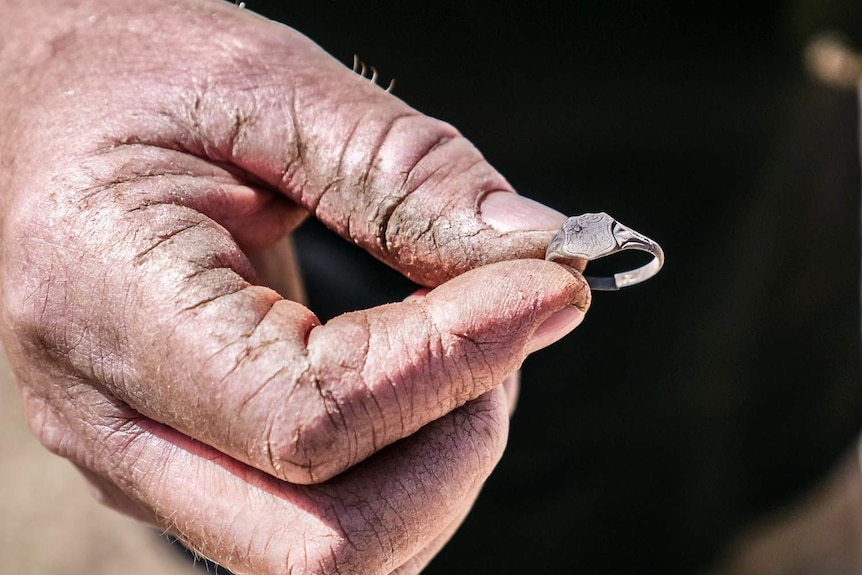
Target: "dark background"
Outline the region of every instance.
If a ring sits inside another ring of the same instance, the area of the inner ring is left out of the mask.
[[[603,210],[662,243],[669,261],[659,277],[629,291],[596,295],[585,324],[564,341],[529,358],[523,368],[523,391],[505,456],[463,528],[427,570],[430,574],[547,572],[596,574],[691,573],[712,563],[744,525],[799,498],[839,461],[862,428],[859,316],[859,178],[856,94],[821,86],[806,76],[802,51],[815,32],[842,29],[852,42],[862,40],[862,5],[859,1],[661,2],[405,2],[250,2],[248,7],[299,29],[349,67],[355,54],[379,71],[382,86],[396,77],[394,93],[415,108],[456,125],[521,192],[570,214]],[[309,223],[297,235],[303,261],[312,307],[321,317],[404,297],[411,288],[393,273]]]

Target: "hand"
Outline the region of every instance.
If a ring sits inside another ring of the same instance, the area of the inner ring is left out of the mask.
[[[590,295],[579,272],[537,259],[565,217],[518,195],[451,126],[423,116],[335,61],[300,34],[224,3],[205,1],[86,0],[38,3],[11,1],[0,24],[0,263],[4,343],[17,374],[31,427],[47,447],[79,465],[104,502],[177,535],[201,553],[239,573],[417,573],[454,531],[503,451],[507,428],[507,397],[500,382],[512,377],[527,354],[562,337],[580,322]],[[417,282],[434,289],[400,303],[349,313],[322,326],[310,310],[264,286],[254,262],[309,214]]]

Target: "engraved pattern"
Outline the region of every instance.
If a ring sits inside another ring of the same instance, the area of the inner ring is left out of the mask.
[[[607,213],[589,213],[569,218],[557,234],[549,247],[549,253],[552,249],[564,257],[592,260],[612,253],[617,250],[618,246],[612,227],[615,222]]]
[[[604,212],[599,212],[570,217],[553,238],[546,251],[546,259],[550,261],[581,259],[589,261],[610,255],[622,250],[638,250],[650,253],[654,258],[650,263],[636,269],[618,273],[611,277],[585,277],[592,290],[611,291],[644,281],[657,273],[664,264],[664,255],[660,246],[649,238],[621,224]]]

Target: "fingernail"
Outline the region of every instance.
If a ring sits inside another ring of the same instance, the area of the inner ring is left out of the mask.
[[[561,227],[567,219],[565,215],[538,202],[511,192],[500,191],[488,194],[484,199],[480,207],[481,218],[488,224],[498,231],[503,233],[516,231],[531,230],[555,230]]]
[[[582,321],[584,317],[584,312],[573,306],[567,306],[553,315],[540,325],[531,338],[527,346],[527,352],[530,353],[544,348],[554,343],[575,329]]]

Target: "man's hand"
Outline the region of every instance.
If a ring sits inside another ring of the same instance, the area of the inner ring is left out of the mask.
[[[47,447],[78,464],[105,502],[177,535],[195,549],[239,573],[415,573],[421,569],[458,526],[506,444],[507,402],[501,382],[514,375],[526,355],[562,337],[580,323],[590,292],[578,272],[538,259],[564,216],[518,196],[454,128],[424,116],[341,65],[300,34],[227,4],[209,1],[115,0],[35,3],[12,0],[0,22],[0,261],[4,342],[18,377],[31,426]],[[311,311],[264,286],[252,262],[309,214],[431,291],[419,298],[347,314],[321,325]]]

